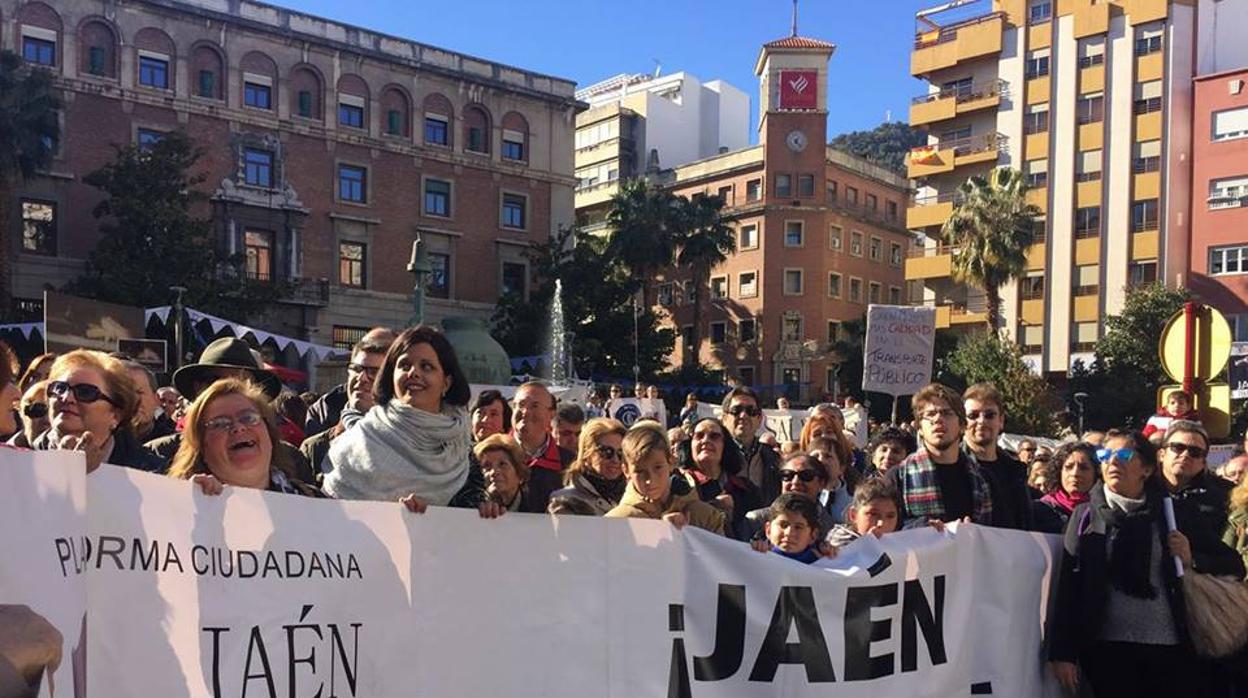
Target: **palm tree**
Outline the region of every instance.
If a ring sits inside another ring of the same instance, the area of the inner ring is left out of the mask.
[[[643,179],[632,179],[621,184],[619,191],[612,199],[607,221],[613,231],[606,252],[620,261],[641,284],[642,304],[645,309],[651,308],[650,281],[658,270],[670,265],[673,259],[680,225],[681,209],[680,199],[670,192],[651,186]]]
[[[1024,176],[1019,170],[1004,167],[994,169],[986,176],[973,176],[958,188],[959,199],[952,214],[942,227],[942,234],[947,244],[954,249],[952,261],[953,275],[956,280],[983,288],[987,297],[989,326],[995,332],[1000,326],[1001,303],[1000,288],[1011,280],[1022,276],[1026,270],[1028,249],[1035,240],[1037,220],[1043,211],[1025,201],[1027,187]]]
[[[717,196],[698,196],[691,200],[682,199],[682,229],[677,240],[676,266],[688,272],[693,285],[693,303],[692,344],[694,351],[685,355],[686,362],[696,362],[701,345],[703,297],[712,270],[727,260],[728,255],[736,251],[735,234],[722,214],[724,200]]]
[[[15,53],[4,51],[0,53],[0,318],[10,311],[10,265],[16,249],[9,238],[13,193],[19,180],[24,182],[49,165],[60,135],[57,112],[61,105],[58,92],[54,87],[51,74],[46,70],[30,67]]]

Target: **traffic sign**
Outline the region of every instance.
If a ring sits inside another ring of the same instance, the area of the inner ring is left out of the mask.
[[[1248,342],[1237,342],[1232,344],[1230,368],[1228,378],[1230,385],[1232,399],[1248,399]]]
[[[1163,367],[1170,378],[1181,383],[1188,379],[1209,381],[1218,376],[1226,365],[1231,350],[1232,338],[1231,330],[1224,316],[1217,310],[1206,305],[1190,304],[1171,317],[1162,333],[1159,344],[1159,353]],[[1192,356],[1188,355],[1189,335],[1192,341]],[[1188,322],[1194,323],[1194,327],[1189,328]],[[1191,374],[1185,373],[1190,368]]]

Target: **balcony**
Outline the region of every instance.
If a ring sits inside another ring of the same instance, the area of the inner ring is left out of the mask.
[[[964,60],[992,55],[1001,51],[1004,22],[1004,12],[991,12],[986,14],[941,26],[924,17],[919,19],[929,26],[917,32],[911,60],[911,75],[918,77],[926,76],[934,71],[953,66]]]
[[[965,86],[947,88],[913,98],[910,110],[910,124],[916,126],[954,118],[955,116],[989,108],[996,108],[1004,97],[1008,97],[1008,83],[1002,80],[996,79]]]
[[[907,212],[906,224],[910,230],[919,230],[924,228],[942,226],[951,215],[958,196],[957,192],[948,192],[943,194],[914,198]]]
[[[918,147],[911,150],[908,165],[908,176],[913,179],[952,171],[957,167],[970,164],[996,161],[1001,151],[1006,147],[1008,140],[1005,135],[995,132]]]
[[[952,277],[952,257],[955,250],[947,245],[933,248],[916,248],[911,250],[905,266],[905,280],[910,281]]]
[[[914,304],[919,306],[934,307],[936,311],[935,325],[936,329],[945,329],[987,324],[987,312],[986,303],[981,302],[968,307],[967,304],[948,302],[924,302]]]

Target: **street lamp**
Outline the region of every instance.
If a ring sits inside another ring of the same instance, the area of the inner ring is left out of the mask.
[[[1084,425],[1085,403],[1090,394],[1083,392],[1076,392],[1073,396],[1074,399],[1078,408],[1079,437],[1081,438],[1084,432]]]
[[[634,358],[633,371],[635,383],[640,381],[639,352],[639,325],[637,299],[635,295],[632,301],[633,309],[634,331]]]
[[[426,280],[432,272],[432,267],[429,261],[427,252],[418,231],[412,245],[412,252],[407,271],[415,276],[415,284],[413,296],[413,315],[408,326],[416,326],[424,323],[424,305]]]

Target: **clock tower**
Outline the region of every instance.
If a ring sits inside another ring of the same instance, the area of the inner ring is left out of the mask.
[[[824,168],[827,128],[827,66],[836,46],[830,42],[794,35],[764,44],[754,70],[760,79],[760,97],[759,140],[765,149],[766,168],[770,172],[801,172],[822,173]],[[768,194],[775,195],[773,182]],[[818,181],[818,191],[822,191],[823,183]]]

